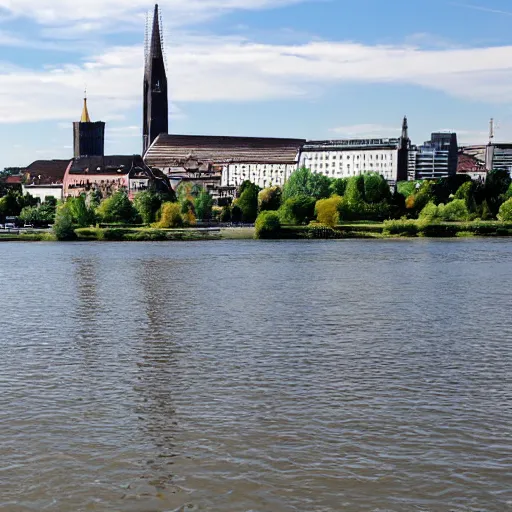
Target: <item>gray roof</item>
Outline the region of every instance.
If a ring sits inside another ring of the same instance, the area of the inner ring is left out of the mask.
[[[162,169],[177,165],[192,157],[201,162],[216,164],[239,163],[258,163],[291,164],[296,163],[298,154],[305,140],[299,139],[266,138],[244,137],[203,136],[189,135],[174,135],[160,134],[147,152],[144,158],[147,165]]]

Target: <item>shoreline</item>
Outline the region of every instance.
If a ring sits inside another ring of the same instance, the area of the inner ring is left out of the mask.
[[[343,224],[333,228],[321,225],[297,226],[282,226],[272,239],[279,240],[295,240],[362,239],[373,240],[419,238],[483,238],[512,237],[512,223],[505,223],[497,221],[485,221],[449,223],[426,223],[419,221],[400,220],[387,223],[364,222]],[[131,241],[136,242],[161,241],[250,240],[255,239],[255,227],[230,227],[163,229],[120,226],[105,228],[79,228],[75,230],[76,236],[72,241],[82,242],[87,241]],[[53,233],[45,230],[45,232],[22,232],[18,234],[0,233],[0,242],[24,241],[28,242],[57,241]]]

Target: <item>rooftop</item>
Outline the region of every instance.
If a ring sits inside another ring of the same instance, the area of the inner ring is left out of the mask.
[[[292,139],[245,137],[201,136],[193,135],[173,135],[161,134],[155,140],[147,152],[144,159],[147,165],[161,169],[175,166],[191,158],[195,159],[203,163],[219,164],[236,163],[264,163],[287,164],[296,163],[298,153],[305,141],[301,139]]]
[[[111,156],[102,156],[80,157],[73,159],[70,168],[70,174],[91,174],[114,175],[119,175],[128,174],[132,169],[143,168],[144,164],[141,157],[137,155],[113,155]]]
[[[43,185],[58,184],[62,183],[67,168],[69,164],[70,160],[37,160],[29,165],[26,170],[29,175],[26,184],[29,185]]]

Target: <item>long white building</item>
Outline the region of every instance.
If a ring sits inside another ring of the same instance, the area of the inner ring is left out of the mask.
[[[403,118],[402,137],[393,138],[351,139],[316,141],[308,141],[302,148],[300,159],[300,166],[308,168],[314,173],[322,174],[332,178],[346,178],[368,173],[377,173],[381,175],[391,184],[407,179],[407,172],[408,150],[410,143],[408,136],[407,118]]]

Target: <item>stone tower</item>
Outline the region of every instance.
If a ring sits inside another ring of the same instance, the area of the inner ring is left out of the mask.
[[[104,156],[104,146],[105,122],[91,122],[87,106],[87,99],[85,96],[82,114],[80,122],[73,122],[74,142],[74,157],[77,158],[83,156]]]
[[[144,85],[143,126],[143,156],[158,135],[162,133],[168,134],[168,92],[167,79],[162,44],[161,30],[158,5],[155,5],[153,20],[151,37],[146,44],[145,60]]]

